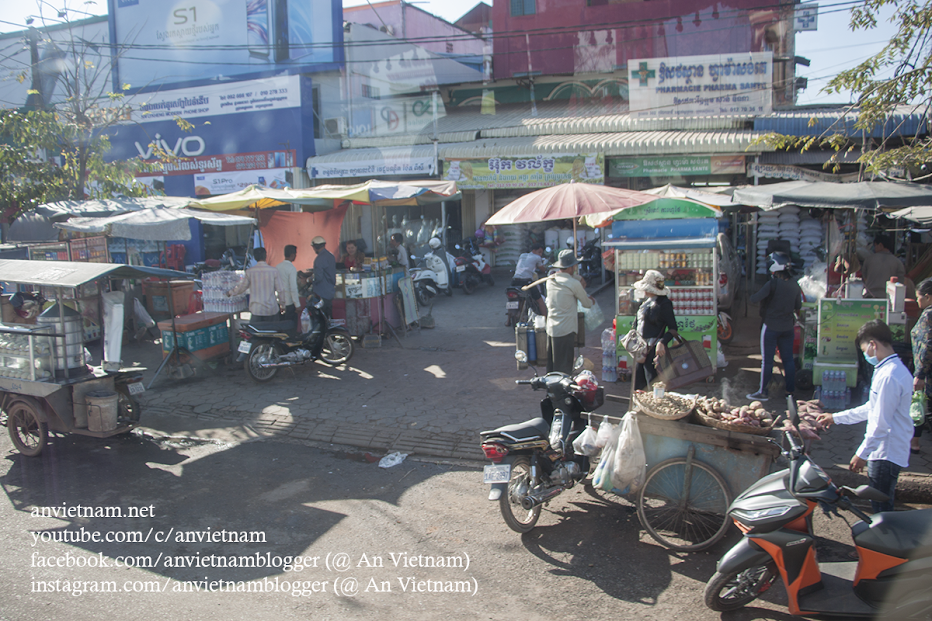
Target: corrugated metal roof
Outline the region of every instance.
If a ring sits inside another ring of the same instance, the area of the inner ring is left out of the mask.
[[[664,131],[660,132],[622,132],[599,134],[586,134],[487,139],[455,144],[442,144],[439,148],[440,159],[501,157],[506,156],[527,156],[542,153],[576,153],[597,152],[612,156],[736,153],[745,152],[761,133],[748,131],[717,131],[701,132]],[[767,145],[756,145],[748,151],[752,154],[771,150]]]
[[[795,165],[806,164],[823,164],[829,160],[835,153],[834,151],[809,151],[801,152],[797,150],[795,151],[779,151],[761,154],[760,163],[765,164],[791,164]],[[862,152],[858,150],[851,152],[838,152],[838,161],[844,163],[856,163]]]
[[[818,136],[824,133],[843,133],[847,135],[861,137],[861,130],[855,129],[854,125],[857,119],[858,109],[847,106],[839,106],[834,108],[798,108],[793,110],[781,111],[754,119],[754,129],[758,131],[775,132],[786,135],[803,136]],[[888,121],[883,127],[876,127],[867,134],[871,137],[911,136],[921,133],[928,133],[928,128],[922,124],[923,114],[914,112],[915,108],[907,105],[900,105],[895,108]],[[810,126],[810,119],[816,119],[816,123]]]
[[[371,148],[396,147],[428,144],[432,144],[432,133],[422,133],[420,134],[409,134],[386,137],[368,137],[347,139],[342,141],[342,147],[347,148]],[[444,143],[473,141],[478,138],[479,132],[475,130],[459,132],[447,132],[438,134],[438,141]]]

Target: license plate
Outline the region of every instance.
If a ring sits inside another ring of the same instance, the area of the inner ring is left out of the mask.
[[[136,382],[128,384],[128,390],[131,395],[135,395],[143,393],[145,389],[143,382]]]
[[[502,464],[500,465],[486,465],[484,468],[484,473],[483,482],[487,484],[506,483],[510,480],[510,464]]]
[[[519,302],[517,301],[509,301],[507,302],[506,303],[506,310],[517,309],[519,308]]]
[[[460,265],[456,266],[456,271],[459,272],[463,272],[466,270],[466,266],[464,265]]]
[[[238,347],[238,353],[249,353],[251,348],[251,342],[243,340],[245,341],[241,341]]]

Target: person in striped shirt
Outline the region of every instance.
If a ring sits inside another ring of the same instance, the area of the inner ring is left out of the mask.
[[[248,290],[250,295],[249,308],[252,322],[277,321],[280,313],[285,311],[283,303],[285,289],[278,270],[266,263],[267,253],[265,249],[260,247],[253,250],[253,255],[257,262],[254,266],[246,270],[245,277],[231,290],[226,293],[228,297],[241,294]]]

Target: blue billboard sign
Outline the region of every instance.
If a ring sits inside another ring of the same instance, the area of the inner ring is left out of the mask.
[[[246,79],[283,73],[306,73],[338,68],[343,60],[342,4],[337,0],[177,0],[109,0],[110,37],[119,47],[113,73],[115,91],[123,84],[129,84],[134,89],[148,90],[163,85],[191,85],[226,79]]]

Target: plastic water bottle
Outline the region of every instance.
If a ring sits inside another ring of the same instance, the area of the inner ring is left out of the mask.
[[[527,330],[527,350],[528,360],[533,362],[537,360],[536,339],[536,333],[533,324],[529,324]]]

